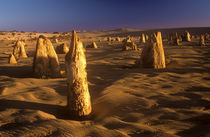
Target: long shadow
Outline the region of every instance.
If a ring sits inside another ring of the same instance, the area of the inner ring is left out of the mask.
[[[12,65],[14,66],[0,66],[0,76],[7,76],[15,78],[28,78],[33,76],[32,73],[32,66],[25,65],[23,66],[16,66]]]
[[[88,76],[89,86],[90,92],[93,97],[93,98],[97,98],[100,94],[105,88],[110,86],[116,81],[121,79],[125,76],[124,73],[125,73],[121,65],[117,65],[103,64],[89,64],[87,68]]]
[[[9,57],[0,57],[0,61],[5,60],[9,59],[7,58]]]
[[[57,105],[47,104],[37,103],[33,102],[21,101],[17,100],[13,100],[1,99],[0,102],[0,111],[3,111],[10,108],[19,109],[27,109],[36,110],[40,110],[42,111],[53,115],[57,117],[56,118],[64,119],[68,119],[69,117],[68,118],[65,112],[65,107]]]
[[[38,110],[42,111],[46,113],[54,115],[55,117],[59,119],[70,120],[77,120],[79,121],[88,120],[92,118],[92,115],[87,117],[83,117],[79,118],[72,115],[72,113],[67,110],[65,106],[56,105],[48,104],[39,103],[33,102],[24,101],[14,100],[1,99],[0,102],[0,111],[3,111],[10,108],[13,109],[23,109]]]
[[[58,83],[58,84],[50,86],[58,93],[58,94],[63,96],[67,96],[67,84],[66,79],[62,79],[64,80],[60,80]]]
[[[184,137],[190,137],[188,136],[199,137],[205,137],[210,135],[210,115],[208,114],[204,114],[199,116],[198,116],[184,120],[182,121],[187,122],[191,122],[195,124],[192,128],[182,131],[177,133],[177,135]]]
[[[119,50],[119,47],[116,47],[115,49],[107,47],[108,48],[103,48],[103,51],[101,51],[95,52],[93,51],[97,49],[87,49],[86,53],[87,51],[87,62],[97,60],[104,59],[108,57],[109,57],[109,55],[113,54],[117,53],[116,54],[121,52],[123,51]]]

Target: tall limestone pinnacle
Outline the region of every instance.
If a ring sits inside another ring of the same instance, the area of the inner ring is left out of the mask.
[[[152,37],[150,42],[145,46],[144,47],[142,51],[141,58],[141,63],[144,68],[151,68],[158,69],[162,69],[166,67],[165,61],[165,57],[162,41],[161,32],[156,32],[158,33],[153,35],[155,36]]]
[[[141,41],[142,43],[146,43],[145,35],[143,34],[142,33]]]
[[[201,35],[200,38],[200,43],[199,41],[200,46],[205,46],[206,45],[205,40],[205,35]]]
[[[191,42],[191,36],[189,32],[187,31],[185,31],[185,39],[187,42]]]
[[[74,29],[72,32],[72,38],[69,51],[66,55],[65,57],[65,61],[67,77],[67,86],[68,84],[67,93],[67,108],[70,113],[75,117],[83,117],[88,116],[91,112],[92,111],[90,94],[89,93],[87,77],[86,66],[86,58],[82,42],[77,38],[76,32]]]

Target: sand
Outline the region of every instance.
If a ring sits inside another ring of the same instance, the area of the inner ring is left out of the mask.
[[[111,35],[129,33],[124,30],[118,30],[117,32],[111,31],[103,31],[83,32],[78,33],[85,46],[95,41],[99,49],[86,49],[87,63],[87,68],[89,89],[93,106],[93,114],[88,119],[78,120],[74,120],[65,112],[67,89],[66,78],[46,79],[38,79],[33,77],[32,72],[32,67],[33,57],[35,52],[36,40],[29,38],[27,33],[18,35],[27,40],[25,48],[28,58],[20,58],[17,64],[8,64],[8,57],[12,50],[12,44],[16,39],[9,34],[0,37],[0,64],[0,136],[72,136],[79,137],[88,136],[101,137],[122,136],[144,136],[148,137],[155,136],[162,136],[166,137],[179,136],[210,136],[210,41],[207,41],[207,47],[196,46],[197,42],[199,45],[199,39],[195,39],[190,42],[181,42],[182,46],[164,45],[167,65],[167,69],[159,70],[139,68],[135,65],[135,61],[140,59],[140,55],[143,44],[139,43],[139,38],[140,34],[132,37],[133,41],[137,44],[139,51],[122,51],[122,46],[121,42],[108,42],[104,40],[106,36]],[[58,54],[61,67],[64,71],[64,54]],[[71,37],[57,40],[64,43],[65,41],[69,45]],[[59,34],[43,34],[49,37],[54,36],[58,38]],[[53,42],[54,48],[60,44]],[[3,39],[7,37],[12,37],[9,39]],[[40,36],[37,32],[36,37]]]

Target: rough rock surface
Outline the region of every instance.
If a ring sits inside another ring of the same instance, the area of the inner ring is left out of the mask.
[[[69,49],[67,45],[65,44],[67,43],[62,43],[62,44],[56,47],[56,53],[59,54],[64,54],[68,53]]]
[[[98,48],[97,44],[95,42],[91,43],[91,44],[86,47],[88,48]]]
[[[41,35],[38,40],[37,43],[36,48],[36,52],[34,57],[33,68],[34,75],[41,78],[46,77],[59,77],[60,75],[60,70],[58,58],[53,46],[50,40],[47,38]]]
[[[70,49],[65,58],[66,69],[67,75],[67,82],[68,86],[67,93],[67,108],[71,115],[75,117],[83,117],[88,116],[91,112],[92,110],[90,96],[89,92],[87,79],[86,64],[86,57],[84,51],[83,45],[81,41],[77,39],[76,31],[73,30],[72,34],[72,38],[71,42]]]
[[[11,54],[9,55],[9,59],[8,63],[11,64],[16,64],[17,62],[13,54]]]
[[[158,69],[162,69],[166,67],[165,62],[165,57],[162,41],[161,32],[157,32],[157,34],[154,34],[154,35],[150,42],[143,48],[141,56],[141,63],[144,68],[151,68]]]
[[[27,58],[27,55],[25,49],[25,43],[22,41],[18,40],[15,45],[13,51],[13,55],[16,56],[14,57],[18,59],[20,57]]]

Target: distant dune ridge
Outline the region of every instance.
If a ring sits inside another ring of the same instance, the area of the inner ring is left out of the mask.
[[[59,77],[60,75],[60,69],[59,64],[58,57],[50,40],[42,35],[38,37],[36,48],[36,52],[34,57],[33,68],[34,75],[40,77]]]
[[[161,32],[156,32],[158,33],[153,35],[155,36],[152,37],[150,42],[145,46],[144,47],[142,51],[141,58],[141,62],[143,67],[148,68],[162,69],[166,67],[165,62],[165,57],[162,41]]]
[[[69,51],[66,55],[65,57],[65,61],[67,77],[67,85],[68,83],[67,92],[67,108],[72,115],[76,117],[81,117],[88,116],[92,111],[90,96],[88,86],[87,76],[86,67],[86,57],[84,51],[83,45],[81,41],[82,40],[78,40],[75,29],[72,32],[72,38]]]

